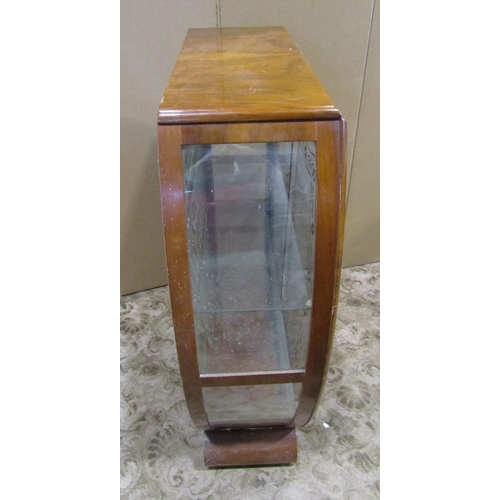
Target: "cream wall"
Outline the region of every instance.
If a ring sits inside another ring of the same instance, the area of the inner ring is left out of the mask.
[[[379,98],[380,86],[379,75],[380,53],[380,33],[379,24],[380,12],[378,0],[375,4],[360,110],[351,173],[351,181],[348,196],[348,207],[346,217],[343,266],[349,267],[354,265],[380,261],[380,146],[379,121],[380,111]]]
[[[158,105],[187,31],[191,27],[214,27],[216,18],[214,0],[121,0],[121,7],[121,293],[125,294],[162,285],[167,281],[160,202],[157,157],[157,133],[156,126]]]
[[[375,127],[378,117],[373,101],[378,101],[375,79],[378,69],[374,56],[378,39],[370,44],[370,91],[363,90],[374,0],[319,0],[308,2],[296,0],[178,0],[149,0],[140,2],[121,0],[121,284],[121,292],[125,294],[166,284],[166,277],[157,167],[156,116],[158,105],[188,28],[193,27],[282,25],[288,30],[322,83],[348,121],[348,178],[353,178],[348,204],[344,266],[379,260],[378,247],[372,233],[379,231],[374,219],[377,183],[373,180],[378,167],[378,157],[371,153],[374,147]],[[367,229],[371,235],[363,244],[363,233]],[[356,133],[364,138],[365,146],[356,138]],[[355,201],[351,209],[351,196]]]

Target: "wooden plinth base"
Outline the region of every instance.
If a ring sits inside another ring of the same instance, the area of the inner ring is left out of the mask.
[[[289,464],[297,460],[297,441],[295,428],[261,428],[257,429],[205,430],[204,449],[204,461],[206,466],[211,467]]]

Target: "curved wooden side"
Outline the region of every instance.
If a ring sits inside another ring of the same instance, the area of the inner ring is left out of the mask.
[[[158,126],[158,137],[161,199],[164,228],[164,235],[174,330],[179,364],[187,405],[192,421],[197,427],[205,429],[209,427],[203,401],[201,381],[198,367],[189,272],[187,233],[184,199],[184,186],[181,139],[181,126]]]
[[[343,231],[345,215],[345,181],[346,177],[345,158],[345,120],[317,122],[317,200],[314,284],[310,338],[304,380],[297,411],[291,425],[303,426],[311,419],[318,405],[327,375],[331,350],[333,342],[340,278],[343,241]]]

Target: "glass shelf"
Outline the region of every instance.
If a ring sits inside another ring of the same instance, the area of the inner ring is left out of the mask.
[[[183,155],[189,262],[197,351],[200,374],[237,373],[305,369],[312,303],[315,209],[316,198],[315,175],[315,142],[310,142],[206,145],[183,146]],[[222,388],[206,388],[207,394],[224,392]],[[296,401],[287,388],[287,401]],[[293,384],[274,384],[279,387]],[[276,394],[284,392],[275,388]]]

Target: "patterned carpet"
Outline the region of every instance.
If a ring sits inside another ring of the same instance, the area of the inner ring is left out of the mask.
[[[121,497],[125,500],[228,499],[255,500],[260,499],[285,500],[358,500],[379,498],[379,282],[380,267],[377,263],[343,269],[336,332],[328,379],[318,411],[308,425],[298,430],[298,462],[289,466],[207,470],[203,464],[202,432],[192,425],[185,405],[177,361],[167,286],[122,297],[121,312]]]

